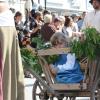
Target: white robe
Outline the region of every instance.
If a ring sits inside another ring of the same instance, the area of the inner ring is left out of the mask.
[[[92,27],[96,28],[97,31],[100,32],[100,10],[96,11],[93,11],[88,13],[85,18],[83,24],[82,29],[84,29],[88,27]]]
[[[14,19],[12,14],[11,11],[7,10],[8,11],[5,11],[1,13],[0,14],[0,78],[1,90],[0,92],[2,92],[2,89],[3,91],[3,100],[24,100],[24,75],[23,70],[21,57],[20,53],[20,49],[19,48],[17,35],[14,23]],[[2,100],[2,97],[0,97],[0,100]],[[3,84],[3,89],[2,88],[2,82]],[[2,76],[1,73],[1,71],[2,72]],[[2,68],[2,71],[1,70]]]
[[[15,26],[14,20],[14,16],[10,10],[7,10],[7,11],[0,13],[0,26]]]

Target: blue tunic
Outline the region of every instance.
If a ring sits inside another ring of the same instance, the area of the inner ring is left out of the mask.
[[[73,68],[68,70],[60,70],[62,71],[58,70],[58,71],[56,75],[56,76],[55,80],[59,83],[78,83],[83,80],[83,76],[84,77],[80,69],[80,67],[79,63],[75,58],[75,62]],[[63,66],[67,61],[67,54],[62,54],[58,57],[60,58],[54,63],[54,65],[56,69],[58,65],[62,66],[61,65]]]

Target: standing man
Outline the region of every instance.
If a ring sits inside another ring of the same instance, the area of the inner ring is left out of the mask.
[[[11,11],[10,11],[7,3],[6,0],[0,0],[0,100],[24,100],[24,86],[23,82],[24,77],[22,65],[21,59],[20,52],[19,48],[18,43],[17,35],[14,22],[14,16],[13,16]]]
[[[92,5],[94,9],[95,10],[87,14],[84,20],[82,29],[85,29],[87,27],[92,27],[96,28],[97,31],[100,32],[100,0],[90,0],[90,2]]]
[[[89,63],[88,66],[89,64],[88,68],[89,66],[89,72],[90,86],[92,93],[91,91],[92,95],[91,93],[92,97],[89,99],[94,100],[96,99],[95,96],[95,92],[97,88],[98,85],[99,87],[99,81],[96,80],[99,80],[100,76],[99,72],[100,74],[99,70],[100,72],[100,62],[99,64],[100,60],[100,56],[98,54],[96,58],[95,59],[95,60],[87,62]],[[100,33],[100,0],[90,0],[90,2],[92,5],[94,9],[95,10],[87,14],[85,18],[83,23],[83,27],[82,28],[84,29],[89,27],[93,27],[97,29],[96,30]],[[100,97],[100,95],[98,91],[97,94],[98,95],[97,98],[98,100],[99,98],[98,97]],[[95,70],[93,66],[93,65],[95,65]],[[98,49],[99,52],[99,47],[97,47]],[[95,76],[97,77],[92,77]],[[95,83],[97,84],[94,84]]]

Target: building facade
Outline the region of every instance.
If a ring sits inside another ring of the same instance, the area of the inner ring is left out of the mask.
[[[10,7],[15,9],[16,11],[20,11],[24,13],[26,8],[29,10],[34,9],[34,4],[32,8],[32,1],[36,4],[38,5],[38,4],[42,6],[44,8],[51,10],[52,12],[56,12],[60,14],[68,14],[75,13],[79,13],[83,11],[88,11],[92,10],[92,6],[89,4],[89,0],[12,0],[8,0]]]
[[[90,3],[89,5],[89,0],[39,0],[39,2],[44,8],[45,6],[45,1],[46,3],[46,8],[51,10],[52,11],[56,12],[56,11],[61,14],[63,13],[67,13],[67,14],[72,12],[73,14],[73,12],[76,13],[84,11],[88,11],[92,10],[92,7]],[[38,0],[33,0],[37,3],[38,3]]]

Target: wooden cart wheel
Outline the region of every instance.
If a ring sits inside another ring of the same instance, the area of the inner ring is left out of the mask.
[[[34,83],[32,92],[32,96],[33,100],[48,100],[49,96],[48,98],[47,93],[45,89],[42,85],[37,79]]]
[[[69,97],[69,100],[76,100],[76,97]]]
[[[94,86],[93,91],[92,100],[100,100],[100,78],[99,78]]]
[[[55,97],[51,97],[48,99],[52,100],[64,100],[62,99],[57,98],[55,99]]]
[[[57,98],[59,97],[48,96],[46,91],[44,87],[42,85],[37,79],[34,83],[32,92],[32,96],[33,100],[55,100],[56,97],[56,100],[64,100],[62,99]],[[66,100],[67,100],[67,99],[66,98]]]

